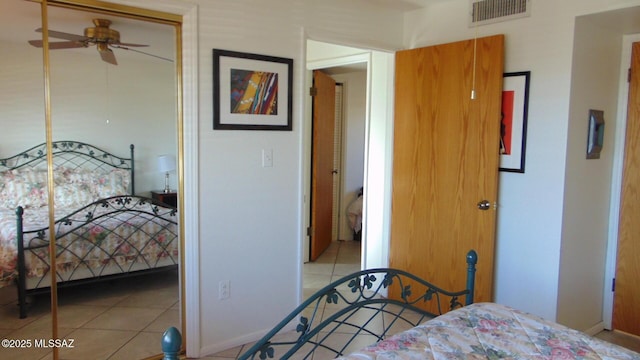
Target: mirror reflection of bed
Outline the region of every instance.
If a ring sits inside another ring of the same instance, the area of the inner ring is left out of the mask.
[[[94,48],[51,51],[51,129],[53,141],[68,140],[92,144],[105,151],[123,157],[128,157],[130,144],[135,144],[135,195],[151,198],[151,191],[162,191],[165,185],[165,173],[158,168],[158,155],[170,154],[178,158],[175,83],[175,63],[134,53],[115,50],[118,66],[103,61]],[[156,337],[169,326],[180,326],[178,270],[175,266],[167,270],[91,283],[58,289],[58,337],[69,336],[94,343],[96,347],[75,348],[75,358],[80,350],[89,352],[86,358],[107,357],[119,350],[127,354],[127,358],[144,358],[158,353]],[[3,130],[0,134],[0,158],[8,157],[46,141],[42,75],[42,50],[29,45],[27,41],[41,36],[35,29],[40,28],[39,3],[14,1],[12,10],[0,15],[1,34],[12,35],[0,37],[0,43],[6,52],[1,61],[0,86],[4,100],[0,115]],[[10,281],[8,285],[0,288],[0,334],[4,337],[21,338],[51,338],[50,292],[28,295],[27,318],[20,319],[16,284]],[[112,23],[111,27],[120,30],[122,42],[151,43],[145,51],[161,50],[147,39],[149,33],[166,33],[163,43],[173,47],[174,42],[173,27],[108,16]],[[96,14],[49,7],[49,28],[64,32],[82,34],[83,28],[91,26]],[[83,177],[77,174],[55,183],[56,192],[65,190],[79,198],[78,180]],[[170,189],[177,189],[177,174],[173,170],[170,174]],[[0,359],[16,355],[5,349],[0,349]],[[50,349],[39,349],[33,356],[45,356]],[[86,181],[101,182],[95,176],[87,175]],[[114,251],[130,254],[125,245]],[[96,229],[94,240],[100,241],[100,229]],[[173,250],[165,249],[177,258]],[[60,350],[60,357],[64,358],[64,350]]]

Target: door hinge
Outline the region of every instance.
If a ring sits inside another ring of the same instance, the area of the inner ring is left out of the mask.
[[[307,236],[312,236],[313,234],[313,229],[311,226],[307,228]]]
[[[612,280],[612,290],[610,291],[615,292],[615,283],[616,279],[614,277]]]
[[[630,67],[628,70],[628,83],[632,82],[631,81],[632,70]]]
[[[310,96],[316,96],[318,92],[317,88],[315,87],[310,87]]]

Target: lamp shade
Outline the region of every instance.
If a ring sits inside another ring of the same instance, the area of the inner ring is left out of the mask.
[[[162,155],[158,156],[158,168],[160,172],[167,172],[174,171],[176,168],[176,163],[175,156],[171,155]]]

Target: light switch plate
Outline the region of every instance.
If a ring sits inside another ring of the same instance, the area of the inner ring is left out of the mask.
[[[273,167],[273,150],[271,149],[262,149],[262,167]]]

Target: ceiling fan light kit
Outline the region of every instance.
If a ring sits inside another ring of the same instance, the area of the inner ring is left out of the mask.
[[[113,65],[117,65],[116,57],[110,47],[127,50],[133,50],[128,47],[147,47],[148,45],[141,44],[123,43],[120,42],[120,33],[110,28],[111,21],[104,19],[93,19],[94,27],[88,27],[84,29],[84,36],[52,30],[48,31],[50,37],[67,40],[67,41],[49,43],[49,49],[53,50],[58,49],[81,48],[96,45],[96,48],[100,55],[102,60]],[[43,40],[30,40],[29,44],[36,47],[43,47]],[[143,54],[158,57],[157,56],[138,51],[136,51]],[[42,32],[41,27],[35,32]]]
[[[96,27],[89,27],[84,29],[84,36],[88,38],[94,38],[96,43],[120,43],[120,34],[118,31],[108,28],[111,24],[111,20],[99,19],[94,19],[93,22]]]

